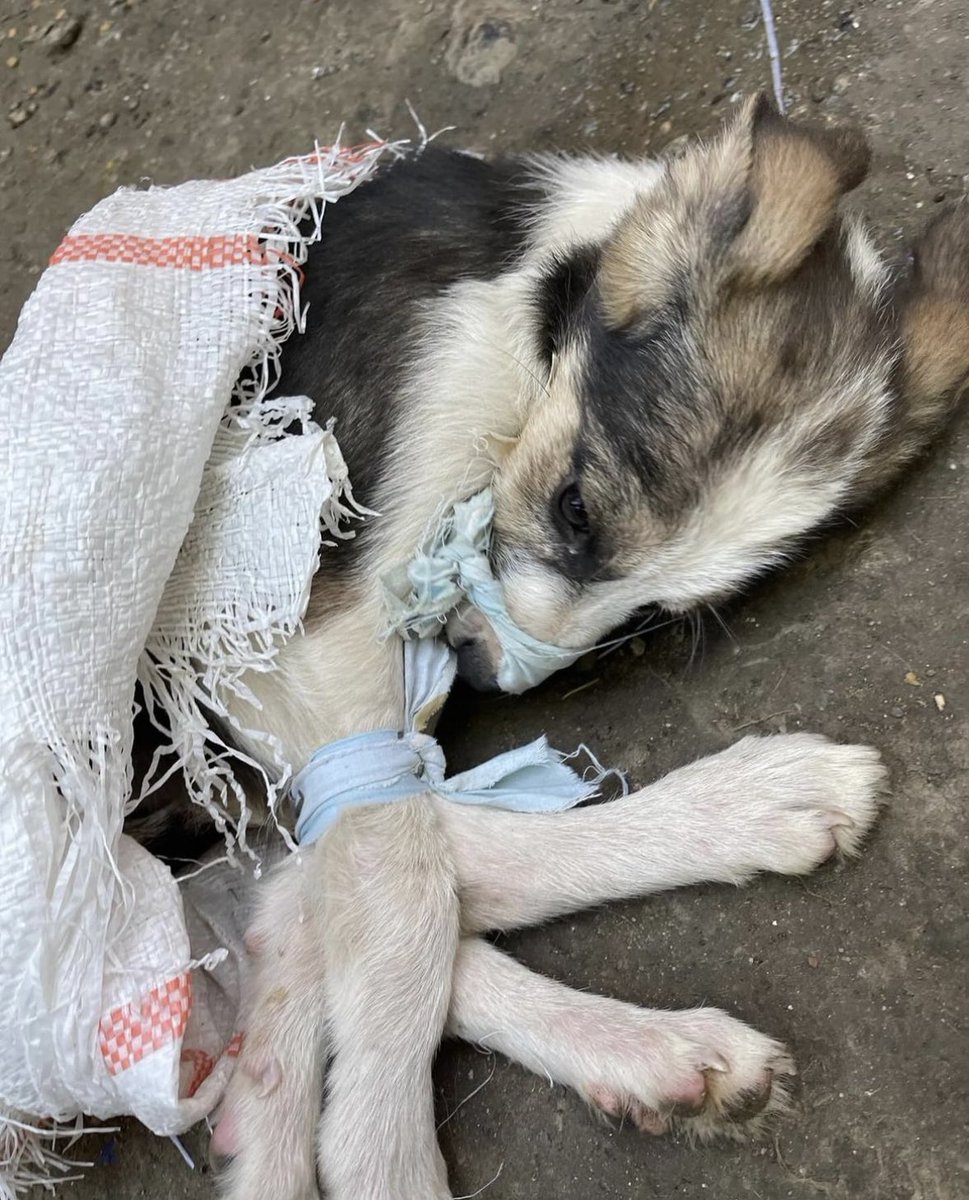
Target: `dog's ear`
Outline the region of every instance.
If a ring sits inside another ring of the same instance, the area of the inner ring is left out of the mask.
[[[935,406],[941,397],[960,392],[969,378],[969,201],[964,200],[941,213],[932,220],[914,248],[911,275],[900,298],[903,353],[901,387],[914,407]]]
[[[762,93],[746,102],[732,130],[726,132],[724,141],[737,157],[749,164],[745,186],[749,215],[730,252],[732,278],[741,285],[755,286],[781,281],[794,271],[833,222],[839,197],[859,184],[867,173],[871,152],[861,131],[847,126],[828,128],[796,124],[781,116]]]
[[[931,221],[913,249],[911,272],[899,285],[896,302],[899,331],[900,354],[895,374],[893,402],[896,410],[858,483],[860,500],[883,485],[903,465],[921,451],[944,424],[969,387],[969,200],[963,200],[940,213]]]
[[[738,115],[711,144],[694,146],[667,163],[665,178],[632,208],[604,248],[598,285],[606,322],[615,328],[631,324],[670,299],[685,287],[695,293],[725,286],[757,287],[784,279],[796,269],[834,220],[838,198],[863,180],[869,165],[869,149],[862,133],[849,127],[817,128],[788,122],[761,93],[745,101]]]

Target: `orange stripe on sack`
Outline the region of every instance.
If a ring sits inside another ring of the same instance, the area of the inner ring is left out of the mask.
[[[192,984],[190,972],[182,972],[144,995],[140,1002],[121,1006],[110,1011],[101,1021],[99,1027],[99,1046],[109,1074],[117,1075],[156,1051],[181,1037],[185,1032],[192,1006]]]
[[[345,147],[321,146],[316,152],[295,156],[285,159],[281,165],[306,164],[310,165],[328,162],[334,153],[338,162],[354,165],[361,163],[374,151],[386,148],[388,143],[381,141],[371,141]]]
[[[270,262],[269,252],[256,236],[248,235],[193,237],[151,238],[119,234],[68,234],[50,259],[50,266],[71,262],[120,262],[133,265],[162,267],[197,271],[249,264],[266,265]]]
[[[221,1054],[215,1057],[199,1049],[191,1049],[183,1048],[181,1052],[181,1062],[190,1065],[192,1069],[192,1074],[187,1087],[187,1094],[189,1098],[194,1097],[202,1083],[210,1076],[220,1058],[225,1057],[234,1058],[239,1056],[244,1040],[244,1033],[235,1033]]]
[[[208,1078],[214,1068],[215,1060],[212,1056],[202,1050],[182,1049],[180,1057],[180,1061],[191,1065],[193,1072],[188,1084],[186,1094],[188,1098],[194,1097],[202,1083]]]

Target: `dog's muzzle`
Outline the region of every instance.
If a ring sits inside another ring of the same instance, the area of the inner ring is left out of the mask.
[[[495,685],[505,692],[517,695],[547,678],[550,674],[575,662],[585,649],[564,648],[536,639],[514,623],[505,604],[503,590],[492,572],[488,554],[494,511],[493,497],[490,488],[454,505],[424,548],[407,565],[384,579],[391,631],[405,638],[436,636],[449,615],[466,603],[485,619],[501,651],[492,657],[498,668],[486,671],[474,646],[463,648],[470,682],[490,683],[493,672]],[[450,637],[461,655],[462,643],[481,641],[480,637]]]
[[[487,619],[478,609],[465,603],[448,618],[445,630],[447,641],[456,653],[458,677],[479,692],[487,693],[500,691],[497,676],[503,655],[502,645]]]

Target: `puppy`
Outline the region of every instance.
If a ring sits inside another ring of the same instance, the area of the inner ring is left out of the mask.
[[[378,636],[384,624],[380,578],[411,556],[442,506],[491,484],[496,501],[492,562],[513,620],[530,634],[565,647],[586,648],[646,604],[678,613],[725,596],[783,560],[802,535],[877,491],[939,428],[969,374],[969,217],[959,207],[929,227],[905,280],[892,277],[859,221],[838,213],[839,199],[865,175],[869,154],[858,134],[793,126],[754,98],[716,139],[665,163],[551,157],[494,165],[431,147],[393,166],[326,213],[326,236],[307,262],[308,331],[284,351],[283,388],[314,397],[321,421],[333,416],[358,498],[381,515],[325,558],[302,634],[283,647],[277,672],[250,680],[260,706],[237,704],[240,725],[274,734],[297,769],[318,747],[346,735],[401,725],[401,646]],[[614,899],[711,879],[741,883],[762,870],[802,875],[837,851],[855,854],[874,817],[885,774],[875,751],[796,735],[745,740],[621,800],[547,817],[460,806],[427,795],[345,813],[328,834],[271,874],[249,940],[259,976],[249,1007],[246,1044],[212,1145],[233,1156],[223,1186],[233,1200],[345,1200],[444,1200],[451,1195],[435,1135],[430,1064],[445,1032],[486,1044],[580,1092],[591,1105],[656,1134],[681,1121],[700,1136],[739,1135],[784,1101],[785,1048],[715,1008],[660,1013],[570,990],[530,972],[478,937]],[[448,622],[462,674],[478,687],[493,686],[502,650],[485,618],[471,609]]]

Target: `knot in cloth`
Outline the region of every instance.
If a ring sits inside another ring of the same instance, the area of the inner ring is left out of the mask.
[[[389,630],[405,638],[428,638],[440,633],[449,613],[466,600],[487,617],[503,652],[496,676],[497,685],[506,693],[518,694],[539,683],[553,673],[574,663],[585,649],[564,648],[536,639],[513,623],[506,606],[501,585],[493,576],[489,556],[494,509],[492,491],[488,487],[465,501],[456,503],[440,522],[434,534],[409,563],[383,578]]]
[[[318,839],[346,808],[392,802],[428,792],[464,805],[484,805],[522,812],[541,813],[560,812],[596,794],[603,778],[609,774],[587,750],[593,768],[586,779],[567,765],[566,756],[550,748],[544,736],[523,747],[496,756],[480,766],[447,779],[444,754],[436,739],[424,733],[382,730],[346,738],[319,750],[293,781],[292,794],[299,811],[295,837],[303,847]]]
[[[444,754],[436,739],[422,732],[444,704],[456,672],[456,655],[439,635],[448,612],[467,598],[489,618],[505,652],[497,682],[507,691],[521,691],[575,660],[581,652],[544,644],[518,629],[511,621],[487,557],[493,511],[490,489],[454,506],[435,535],[405,568],[384,579],[391,632],[403,638],[405,707],[402,732],[385,729],[344,738],[319,749],[291,782],[291,797],[297,809],[296,837],[303,847],[321,837],[347,808],[392,802],[430,793],[466,805],[486,805],[513,811],[537,813],[561,812],[597,794],[605,777],[616,776],[624,794],[628,787],[620,772],[603,768],[585,746],[568,756],[550,748],[545,738],[495,757],[471,770],[447,779]],[[583,751],[592,765],[582,776],[567,762]]]

